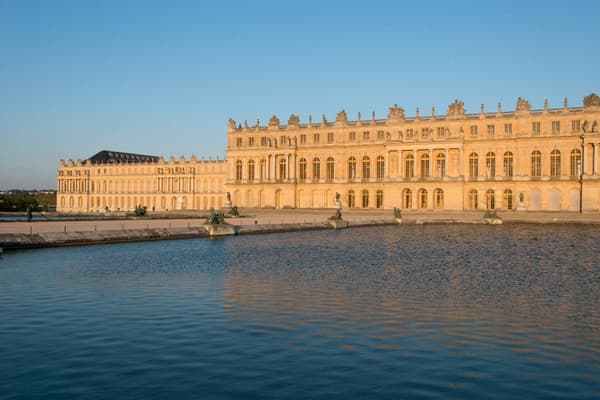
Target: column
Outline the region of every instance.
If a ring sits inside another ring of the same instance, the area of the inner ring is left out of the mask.
[[[400,150],[398,152],[398,166],[397,170],[398,172],[397,176],[398,178],[402,178],[403,177],[402,170],[403,172],[402,165],[403,161],[402,160],[402,156],[403,152],[404,151]]]
[[[413,151],[413,163],[414,161],[413,167],[414,177],[418,177],[420,174],[420,167],[419,163],[418,156],[416,149],[414,150]]]
[[[465,177],[464,176],[464,161],[465,163],[464,156],[464,151],[462,147],[459,150],[459,171],[459,176]]]

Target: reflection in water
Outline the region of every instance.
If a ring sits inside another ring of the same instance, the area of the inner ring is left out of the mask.
[[[169,397],[236,398],[541,398],[596,398],[600,390],[600,309],[600,276],[595,238],[600,237],[600,226],[520,225],[486,226],[447,225],[414,225],[235,237],[215,240],[189,240],[85,247],[9,253],[0,263],[0,387],[0,392],[22,397],[164,398]]]

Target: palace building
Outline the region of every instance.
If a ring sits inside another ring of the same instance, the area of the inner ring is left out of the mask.
[[[266,126],[241,124],[229,119],[227,160],[165,159],[161,157],[103,151],[84,161],[61,161],[58,172],[58,212],[94,212],[106,210],[131,210],[140,204],[156,211],[219,208],[225,204],[226,193],[230,193],[233,204],[239,207],[280,208],[332,208],[338,192],[344,208],[393,208],[425,210],[507,210],[512,209],[558,211],[600,210],[600,97],[592,94],[584,98],[582,107],[569,107],[566,98],[562,108],[549,108],[546,101],[543,109],[533,111],[528,101],[518,98],[515,111],[503,111],[499,103],[495,112],[486,112],[482,104],[480,113],[467,113],[463,103],[457,100],[450,104],[445,115],[437,115],[434,109],[426,116],[417,111],[415,116],[407,117],[402,107],[393,106],[385,119],[372,118],[349,120],[345,111],[339,112],[334,121],[328,122],[324,115],[321,121],[302,123],[297,115],[291,115],[286,126],[274,115]]]

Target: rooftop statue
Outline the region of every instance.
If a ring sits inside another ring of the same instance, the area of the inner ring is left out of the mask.
[[[231,118],[229,118],[229,129],[236,129],[236,121]]]
[[[280,120],[274,115],[270,118],[269,123],[269,127],[279,127],[280,123]]]
[[[300,120],[298,115],[291,114],[288,120],[288,125],[295,125],[295,126],[299,125]]]
[[[465,113],[464,102],[455,99],[454,102],[449,105],[448,108],[447,116],[451,118],[461,118],[465,117]]]
[[[584,98],[583,103],[585,108],[591,107],[600,106],[600,97],[594,93],[593,93],[585,97]]]
[[[338,113],[337,112],[336,118],[336,122],[347,122],[347,115],[345,110],[343,110]]]
[[[388,119],[389,120],[400,120],[404,119],[405,114],[405,110],[401,107],[400,107],[396,104],[394,104],[394,106],[389,108]]]
[[[531,107],[530,103],[526,100],[520,97],[519,97],[517,101],[516,110],[519,113],[528,113],[531,111]]]

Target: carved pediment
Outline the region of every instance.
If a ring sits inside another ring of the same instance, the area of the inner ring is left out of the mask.
[[[526,114],[530,113],[531,109],[531,107],[530,103],[526,100],[520,97],[519,97],[517,101],[516,112],[520,114]]]
[[[280,121],[274,114],[269,120],[269,127],[279,127],[280,123]]]
[[[584,109],[591,107],[600,107],[600,97],[594,93],[591,94],[585,97],[583,101]]]
[[[448,106],[447,117],[450,118],[463,118],[465,117],[465,113],[464,102],[455,99],[453,103],[452,103]]]
[[[299,116],[292,114],[291,114],[288,120],[288,125],[293,126],[298,126],[300,122],[299,117]]]
[[[398,121],[399,120],[403,120],[405,115],[405,110],[401,107],[400,107],[396,104],[394,104],[394,106],[389,108],[388,116],[387,119],[390,120]]]
[[[338,113],[337,112],[336,118],[336,122],[343,122],[343,123],[347,122],[347,115],[345,110],[343,110]]]

